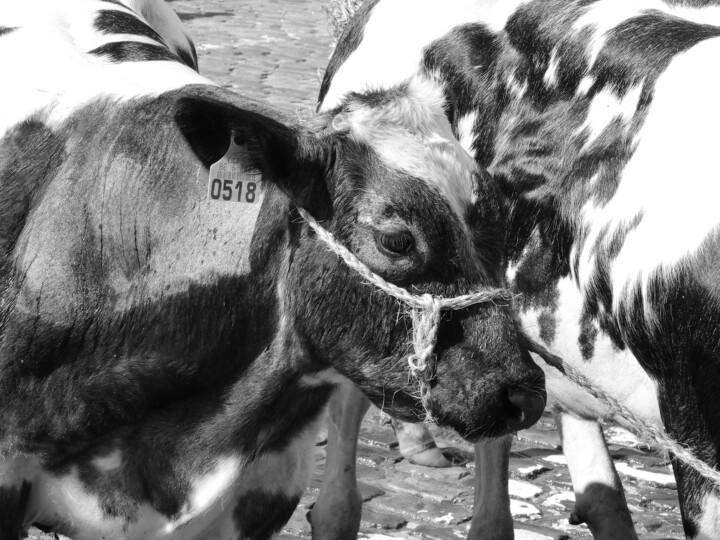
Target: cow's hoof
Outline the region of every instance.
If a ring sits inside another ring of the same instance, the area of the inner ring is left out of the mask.
[[[569,520],[569,524],[574,525],[579,525],[585,523],[585,521],[581,516],[577,509],[574,509],[570,515]]]
[[[437,446],[433,446],[411,454],[403,455],[409,462],[420,466],[442,468],[452,466],[452,462],[446,458],[442,451]]]

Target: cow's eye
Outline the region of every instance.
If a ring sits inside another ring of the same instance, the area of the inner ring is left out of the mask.
[[[406,255],[411,252],[415,245],[415,240],[412,234],[407,231],[399,231],[401,232],[385,233],[380,232],[376,233],[376,242],[380,250],[393,255]]]

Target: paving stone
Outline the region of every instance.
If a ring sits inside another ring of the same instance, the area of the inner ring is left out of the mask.
[[[395,470],[411,475],[416,475],[435,480],[446,482],[456,482],[470,475],[470,471],[464,467],[449,467],[445,468],[419,467],[405,460],[395,465]]]
[[[515,519],[522,518],[531,518],[540,517],[542,514],[538,507],[525,501],[521,501],[514,499],[510,499],[511,514]]]
[[[412,530],[413,533],[423,539],[432,540],[453,540],[464,539],[467,534],[465,531],[458,531],[445,527],[426,524],[420,524]]]
[[[445,502],[441,503],[404,493],[393,493],[392,496],[380,497],[371,501],[370,506],[386,512],[395,512],[403,516],[410,521],[429,523],[437,523],[436,519],[444,516],[448,520],[447,516],[452,514],[450,525],[458,525],[469,521],[472,516],[472,497],[464,501]]]
[[[523,499],[532,499],[543,493],[543,488],[536,484],[518,481],[510,478],[509,483],[509,493],[511,497]]]
[[[622,475],[628,476],[637,480],[649,483],[653,485],[671,488],[676,488],[676,483],[674,475],[670,473],[666,470],[665,472],[655,472],[636,468],[631,466],[626,463],[615,463],[615,466],[618,472]]]
[[[463,486],[457,483],[445,484],[439,484],[430,480],[414,477],[398,477],[394,476],[385,480],[379,481],[379,485],[388,492],[406,493],[438,502],[452,501],[466,492]]]
[[[373,529],[377,529],[398,530],[404,527],[407,523],[407,519],[395,513],[379,511],[371,506],[367,505],[363,507],[361,522],[361,526]]]
[[[552,471],[554,469],[548,464],[541,464],[536,461],[525,458],[517,458],[511,462],[510,471],[512,476],[527,480],[533,480],[545,473]]]
[[[557,430],[553,424],[546,421],[541,421],[528,429],[519,431],[517,435],[519,440],[540,444],[549,448],[560,449],[561,447],[560,439]]]

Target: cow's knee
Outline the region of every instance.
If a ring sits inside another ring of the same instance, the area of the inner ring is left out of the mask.
[[[345,384],[340,386],[331,399],[329,406],[327,456],[325,473],[320,493],[309,517],[312,525],[312,536],[314,540],[354,540],[357,536],[361,518],[362,498],[357,487],[355,468],[357,440],[361,422],[369,406],[369,402],[353,385]]]
[[[556,421],[560,430],[565,457],[566,456],[576,498],[575,508],[570,518],[572,524],[586,523],[596,539],[614,539],[621,540],[637,538],[619,477],[607,449],[601,428],[596,421],[579,418],[569,414],[563,413],[556,416]]]

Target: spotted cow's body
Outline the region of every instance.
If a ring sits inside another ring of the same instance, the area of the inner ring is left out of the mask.
[[[376,273],[419,292],[447,296],[500,285],[501,263],[497,246],[481,245],[467,221],[480,221],[492,232],[501,223],[497,194],[480,170],[449,142],[410,137],[394,163],[362,135],[374,124],[348,111],[300,126],[283,113],[217,87],[197,74],[191,45],[174,14],[162,2],[72,1],[8,3],[0,8],[0,53],[8,81],[0,92],[0,277],[0,539],[19,538],[31,523],[76,539],[217,538],[267,539],[276,535],[293,511],[308,480],[318,420],[337,381],[351,380],[392,413],[409,420],[427,412],[471,437],[495,435],[536,420],[544,404],[542,375],[519,344],[510,306],[485,304],[462,310],[442,322],[425,397],[421,401],[407,367],[413,324],[394,300],[374,291],[325,248],[299,217],[295,206],[304,206]],[[410,88],[386,109],[390,116],[409,109],[424,118],[429,110]],[[412,171],[400,166],[426,142],[434,146],[434,158],[412,161]],[[432,172],[438,170],[455,182],[445,185]],[[418,191],[416,174],[427,180]],[[507,371],[508,355],[518,370]],[[419,198],[407,199],[409,185]],[[483,365],[475,378],[465,374]]]
[[[458,140],[499,183],[510,209],[505,245],[510,285],[521,295],[519,306],[524,329],[642,417],[658,422],[661,413],[665,429],[709,464],[716,467],[720,436],[720,417],[714,404],[720,368],[717,262],[719,213],[713,208],[717,172],[713,153],[720,110],[716,99],[720,78],[716,60],[720,51],[720,9],[716,2],[610,1],[424,1],[382,0],[366,2],[341,38],[323,82],[320,110],[331,111],[351,93],[390,91],[407,79],[430,80],[449,105],[445,110]],[[685,466],[675,463],[686,533],[691,537],[720,537],[720,519],[714,487]],[[547,370],[549,393],[561,409],[588,417],[612,414]],[[603,525],[591,522],[597,535]]]

